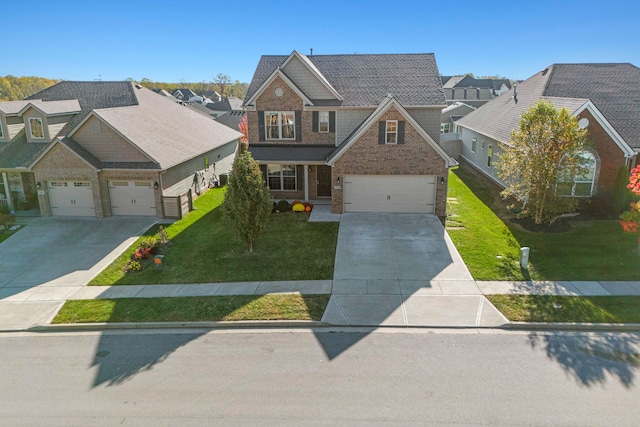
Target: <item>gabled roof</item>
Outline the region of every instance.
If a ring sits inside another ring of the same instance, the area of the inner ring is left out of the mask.
[[[462,102],[455,102],[450,105],[442,110],[442,114],[448,113],[459,108],[464,107],[469,108],[473,110],[477,109],[475,108]]]
[[[42,113],[47,116],[52,116],[64,114],[73,114],[81,112],[81,108],[77,99],[73,99],[71,100],[50,101],[38,102],[30,102],[21,109],[18,113],[18,115],[24,114],[30,107],[40,111]]]
[[[197,94],[190,89],[186,88],[179,88],[181,89],[177,89],[172,93],[175,97],[183,100],[187,100],[194,96],[198,96]]]
[[[458,121],[459,125],[505,143],[509,143],[511,131],[517,128],[522,114],[540,99],[548,99],[559,107],[567,107],[574,115],[587,108],[594,116],[604,121],[602,125],[625,153],[629,153],[631,148],[640,149],[640,80],[640,69],[630,64],[554,64],[517,85],[515,89],[518,101],[514,103],[514,89],[487,103]]]
[[[307,97],[307,96],[279,67],[273,71],[251,95],[250,97],[248,93],[245,99],[244,105],[249,105],[254,102],[258,95],[277,77],[281,78],[290,88],[294,90],[298,96],[302,99],[305,105],[313,105],[313,101]]]
[[[406,106],[437,106],[446,105],[435,57],[431,52],[424,54],[363,54],[341,55],[319,55],[307,56],[299,54],[318,71],[343,99],[342,106],[377,106],[389,92],[401,103]],[[292,55],[266,55],[261,57],[245,98],[246,106],[256,93],[280,66],[281,67]]]
[[[40,100],[34,100],[30,101],[26,100],[18,100],[12,101],[0,102],[0,113],[1,113],[7,116],[13,116],[18,115],[23,108],[30,103],[34,104],[43,102]]]
[[[307,56],[300,53],[294,50],[291,54],[280,67],[280,68],[284,69],[288,62],[295,58],[299,59],[307,68],[337,100],[342,100],[341,95],[335,90],[331,84],[320,71],[313,62],[311,62]]]
[[[434,141],[431,137],[393,96],[387,95],[373,112],[327,157],[327,165],[333,166],[338,159],[372,126],[377,122],[382,115],[392,107],[395,107],[398,111],[425,140],[445,159],[448,167],[457,165],[457,162],[446,153],[438,143]]]
[[[242,110],[233,110],[228,113],[223,115],[220,117],[214,119],[219,123],[223,124],[235,130],[239,130],[239,124],[246,115],[246,112]]]
[[[217,111],[223,111],[242,110],[242,100],[236,97],[230,96],[225,98],[218,102],[214,102],[206,104],[206,108]]]

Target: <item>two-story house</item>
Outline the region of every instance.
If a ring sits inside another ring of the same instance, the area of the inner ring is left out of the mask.
[[[438,145],[441,111],[446,104],[434,54],[305,55],[295,51],[287,56],[262,56],[249,87],[244,103],[248,119],[249,150],[260,165],[274,198],[309,200],[330,199],[333,212],[412,212],[431,213],[441,216],[445,214],[448,168],[457,163]]]
[[[0,102],[0,204],[12,211],[34,210],[43,216],[85,216],[138,215],[180,217],[184,205],[174,201],[186,193],[198,194],[207,187],[209,179],[214,172],[225,173],[231,169],[241,133],[139,85],[129,82],[81,82],[63,81],[22,101]]]

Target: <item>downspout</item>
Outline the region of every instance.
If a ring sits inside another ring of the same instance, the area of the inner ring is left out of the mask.
[[[304,201],[309,201],[309,182],[308,184],[309,178],[309,165],[304,165]]]
[[[11,195],[9,189],[7,173],[2,171],[3,183],[5,191],[5,194],[8,206],[10,212],[14,214],[15,210],[13,206]]]

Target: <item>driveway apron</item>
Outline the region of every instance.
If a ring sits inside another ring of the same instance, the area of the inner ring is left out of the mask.
[[[110,217],[102,219],[74,217],[52,217],[30,220],[24,228],[0,244],[0,318],[5,325],[29,324],[36,323],[42,315],[42,309],[39,316],[35,304],[49,308],[58,306],[79,289],[85,285],[158,219],[151,217]],[[33,309],[23,304],[34,304]]]
[[[497,326],[506,323],[505,319],[483,296],[436,215],[408,214],[350,213],[342,215],[337,243],[332,296],[322,321],[343,325],[436,326]]]

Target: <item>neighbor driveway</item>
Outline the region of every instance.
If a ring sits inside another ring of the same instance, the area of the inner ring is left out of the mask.
[[[24,228],[0,244],[0,323],[5,327],[14,320],[20,322],[29,322],[29,315],[20,320],[13,315],[17,312],[28,313],[33,312],[33,316],[45,317],[56,309],[58,305],[86,284],[123,251],[150,226],[158,220],[152,217],[111,217],[102,219],[75,217],[52,217],[30,219]]]
[[[507,320],[485,299],[438,218],[434,215],[410,214],[349,213],[342,215],[339,229],[331,300],[323,318],[327,323],[347,325],[459,326],[492,326],[504,324]]]

